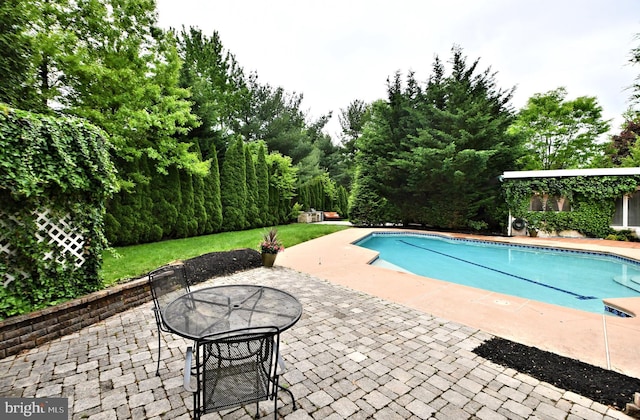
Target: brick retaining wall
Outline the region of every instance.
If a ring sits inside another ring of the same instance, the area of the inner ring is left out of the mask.
[[[0,359],[16,354],[24,350],[30,349],[49,341],[77,331],[125,310],[142,304],[151,300],[151,294],[148,283],[148,277],[145,277],[89,294],[80,298],[27,314],[13,317],[0,321]],[[184,261],[190,284],[196,284],[216,276],[223,275],[258,267],[262,264],[259,252],[248,248],[229,251],[207,253]]]
[[[0,321],[0,359],[40,345],[46,342],[74,332],[107,318],[117,313],[151,300],[151,296],[147,277],[136,280],[95,292],[77,299],[27,314],[13,317]]]

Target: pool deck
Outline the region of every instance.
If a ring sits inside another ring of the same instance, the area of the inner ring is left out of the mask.
[[[440,317],[474,327],[491,334],[635,377],[640,377],[640,298],[612,299],[609,303],[638,316],[631,319],[586,312],[427,278],[387,268],[369,265],[377,256],[377,252],[353,245],[354,242],[375,231],[411,232],[411,230],[351,228],[288,248],[278,256],[276,264],[315,276],[346,287],[373,295]],[[445,236],[488,240],[505,243],[514,243],[603,252],[640,260],[640,243],[584,239],[513,237],[493,237],[429,232]]]

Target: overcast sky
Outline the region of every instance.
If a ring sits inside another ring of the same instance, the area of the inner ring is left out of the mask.
[[[316,1],[294,0],[157,0],[159,23],[163,28],[199,27],[207,36],[217,31],[225,48],[233,54],[246,73],[256,71],[260,82],[304,95],[302,107],[314,119],[333,110],[333,117],[326,130],[336,140],[339,130],[338,113],[356,99],[369,102],[386,97],[386,79],[398,72],[414,71],[419,82],[428,80],[435,55],[446,62],[450,59],[452,45],[460,45],[469,62],[479,58],[481,71],[489,67],[497,73],[496,80],[499,88],[517,87],[512,104],[519,110],[533,94],[546,92],[561,86],[567,87],[569,100],[580,96],[596,96],[606,119],[613,119],[612,132],[619,132],[623,112],[629,107],[629,87],[640,73],[640,66],[628,64],[631,49],[640,45],[640,0],[385,0],[328,0]]]

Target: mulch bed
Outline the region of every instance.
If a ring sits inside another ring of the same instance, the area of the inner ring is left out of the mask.
[[[237,250],[221,252],[214,252],[206,254],[190,259],[184,261],[185,268],[190,282],[194,284],[208,280],[215,277],[229,275],[237,272],[255,268],[262,266],[261,256],[259,252],[252,249],[247,248]]]
[[[472,351],[480,356],[497,364],[514,369],[565,390],[571,391],[605,405],[614,407],[620,410],[624,410],[627,403],[632,403],[634,392],[640,392],[640,379],[631,377],[565,357],[500,338],[492,338]]]

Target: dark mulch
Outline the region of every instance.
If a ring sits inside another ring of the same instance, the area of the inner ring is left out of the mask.
[[[215,277],[229,275],[238,272],[262,266],[261,254],[255,250],[247,248],[237,250],[221,252],[214,252],[206,254],[190,259],[184,261],[185,266],[189,280],[193,284],[195,284]]]
[[[605,405],[614,407],[620,410],[625,409],[627,403],[632,403],[634,392],[640,392],[640,379],[634,378],[552,353],[499,338],[492,338],[475,349],[474,353],[497,364],[514,369],[565,390],[571,391]]]

